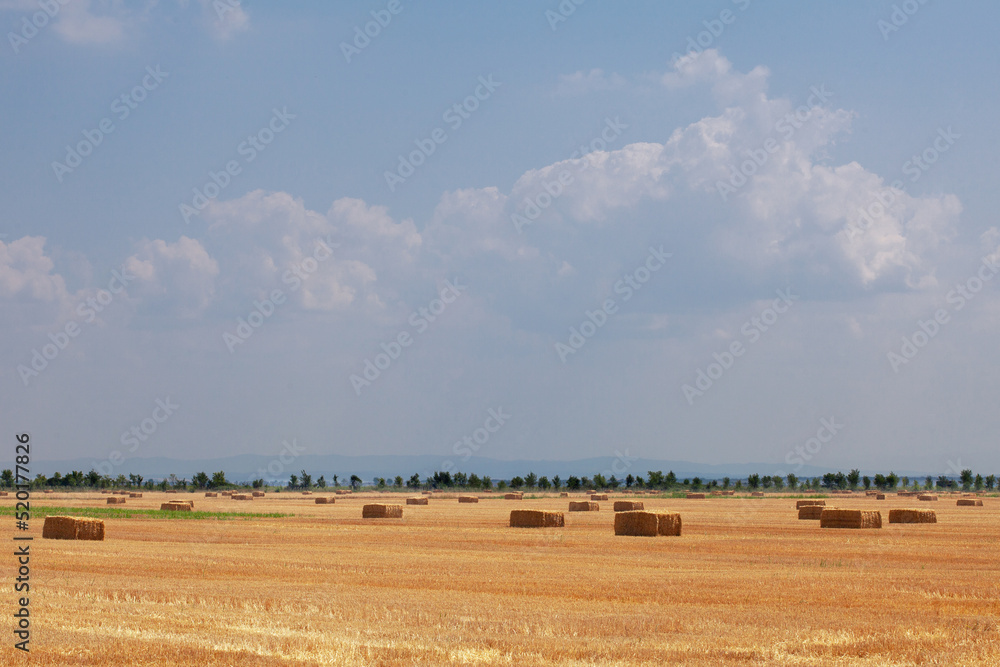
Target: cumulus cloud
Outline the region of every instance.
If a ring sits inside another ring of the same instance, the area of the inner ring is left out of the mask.
[[[219,265],[208,253],[199,241],[181,235],[177,242],[171,244],[161,240],[145,240],[139,244],[137,252],[128,258],[123,265],[124,273],[135,277],[128,287],[129,295],[151,308],[166,309],[180,318],[193,318],[203,312],[210,304],[215,291],[214,282],[219,273]]]
[[[28,298],[45,302],[60,302],[68,300],[69,296],[63,277],[53,272],[54,262],[45,254],[44,247],[46,241],[45,237],[26,237],[7,243],[0,241],[0,297],[9,299]]]

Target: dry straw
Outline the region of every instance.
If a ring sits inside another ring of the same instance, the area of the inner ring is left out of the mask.
[[[644,510],[644,505],[642,501],[615,501],[612,509],[616,512],[633,511]]]
[[[507,493],[503,496],[505,500],[523,500],[523,493]]]
[[[206,498],[213,498],[218,497],[219,494],[216,492],[207,492],[204,494]]]
[[[304,491],[303,490],[302,495],[312,495],[312,492],[310,491]]]
[[[103,541],[105,536],[105,528],[103,520],[88,518],[77,518],[76,523],[76,540]]]
[[[880,511],[868,510],[838,509],[825,508],[821,514],[820,523],[820,528],[835,528],[868,529],[882,528],[882,519]]]
[[[571,501],[569,504],[569,512],[590,511],[599,511],[599,505],[597,502],[583,501]]]
[[[825,508],[823,506],[815,505],[806,505],[798,508],[798,520],[820,520],[823,512]]]
[[[144,494],[140,493],[129,493],[129,498],[142,498]]]
[[[111,497],[107,499],[107,505],[124,505],[126,502],[125,498]]]
[[[510,527],[524,527],[528,528],[545,527],[563,527],[565,524],[563,512],[538,510],[511,510],[509,523]]]
[[[476,496],[458,496],[458,503],[478,503],[480,498]]]
[[[252,494],[253,497],[265,497],[265,492],[259,491],[253,491]]]
[[[189,504],[185,503],[173,502],[169,502],[165,503],[162,503],[160,508],[161,510],[178,511],[193,511],[193,506]]]
[[[687,493],[686,496],[687,499],[705,499],[706,495],[703,493]]]
[[[337,495],[346,495],[351,493],[352,491],[349,489],[337,489],[336,492]]]
[[[595,501],[608,501],[608,494],[593,494],[590,496],[590,500]]]
[[[316,497],[315,500],[315,504],[335,504],[335,498],[327,497]]]
[[[253,501],[254,496],[250,494],[234,494],[230,497],[234,500],[243,501]]]
[[[764,497],[765,494],[762,492],[752,492],[751,495],[751,497]]]
[[[682,525],[681,516],[676,513],[661,513],[642,511],[628,511],[615,514],[614,530],[616,535],[639,536],[680,536]]]
[[[967,498],[963,499],[957,499],[957,506],[983,506],[983,501],[976,499]]]
[[[885,494],[881,493],[879,493],[875,495],[876,500],[885,500],[886,498]]]
[[[42,538],[50,539],[76,539],[76,518],[65,516],[49,516],[44,519]]]
[[[937,523],[935,511],[931,510],[927,510],[908,508],[901,509],[889,509],[889,523]]]
[[[412,497],[406,499],[406,505],[429,505],[429,499],[425,497]]]
[[[825,500],[796,500],[796,509],[800,509],[807,506],[825,506]]]
[[[568,492],[561,492],[560,495],[560,497],[567,497],[569,496]]]
[[[401,518],[403,513],[403,505],[375,504],[367,504],[363,506],[362,518]]]
[[[939,497],[935,494],[921,494],[917,496],[919,501],[937,501]]]

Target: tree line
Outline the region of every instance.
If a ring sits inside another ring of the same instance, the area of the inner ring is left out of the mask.
[[[971,469],[962,470],[957,478],[945,475],[914,478],[889,474],[862,475],[857,468],[846,473],[839,472],[810,477],[750,474],[746,479],[703,479],[699,477],[679,479],[673,472],[647,471],[646,477],[627,474],[623,479],[598,473],[591,476],[538,476],[534,473],[494,482],[493,478],[472,473],[438,471],[423,478],[415,472],[407,481],[402,476],[374,478],[369,484],[354,474],[342,478],[335,473],[329,481],[322,475],[315,478],[305,470],[290,475],[287,484],[278,484],[277,489],[369,488],[383,490],[449,489],[488,490],[525,489],[548,491],[591,489],[710,490],[737,490],[814,491],[839,489],[892,490],[898,489],[927,490],[992,490],[997,487],[997,475],[974,474]],[[230,481],[223,470],[214,473],[198,472],[189,480],[172,474],[159,480],[148,479],[136,474],[120,474],[114,478],[92,470],[88,472],[54,473],[51,478],[39,473],[31,482],[31,488],[66,488],[174,490],[241,488],[274,488],[263,479],[240,482]],[[13,470],[5,469],[0,472],[0,487],[14,487]]]

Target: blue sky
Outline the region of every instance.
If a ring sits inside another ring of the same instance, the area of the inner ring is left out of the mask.
[[[495,458],[572,458],[629,455],[713,463],[756,461],[836,467],[997,469],[997,289],[989,259],[999,257],[996,207],[996,7],[990,4],[729,2],[673,3],[407,3],[107,2],[76,0],[42,6],[33,0],[2,0],[0,180],[5,205],[0,223],[0,402],[7,431],[31,431],[46,459],[108,456],[123,449],[122,434],[146,422],[145,440],[122,457],[279,454],[284,440],[296,438],[310,454],[440,454],[444,460],[500,406],[512,416],[475,453]],[[386,24],[347,58],[344,47],[378,17]],[[58,166],[81,142],[97,144],[71,170]],[[386,181],[418,147],[413,174]],[[225,186],[198,212],[195,192],[213,195],[212,176]],[[154,410],[168,396],[180,406],[168,416]],[[844,426],[820,438],[816,432],[832,417]]]

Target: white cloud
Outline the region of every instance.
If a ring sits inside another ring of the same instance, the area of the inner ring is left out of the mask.
[[[26,297],[32,299],[47,302],[61,302],[68,301],[69,297],[63,277],[52,272],[54,268],[54,262],[45,254],[44,247],[46,241],[45,237],[26,237],[7,243],[0,241],[0,297],[11,299]]]
[[[134,275],[136,279],[128,285],[129,296],[152,308],[167,308],[181,318],[192,318],[197,316],[209,306],[215,292],[215,279],[220,271],[218,263],[208,253],[199,241],[181,235],[177,243],[169,244],[162,240],[142,241],[137,251],[122,264],[125,272]]]
[[[221,41],[227,41],[239,33],[249,30],[250,20],[239,0],[199,0],[202,7],[203,19],[213,36]]]
[[[62,6],[54,21],[54,30],[67,42],[77,45],[104,45],[118,43],[122,41],[129,26],[129,14],[121,2],[111,2],[103,1],[98,3],[99,8],[95,11],[91,9],[92,0],[71,0]]]

